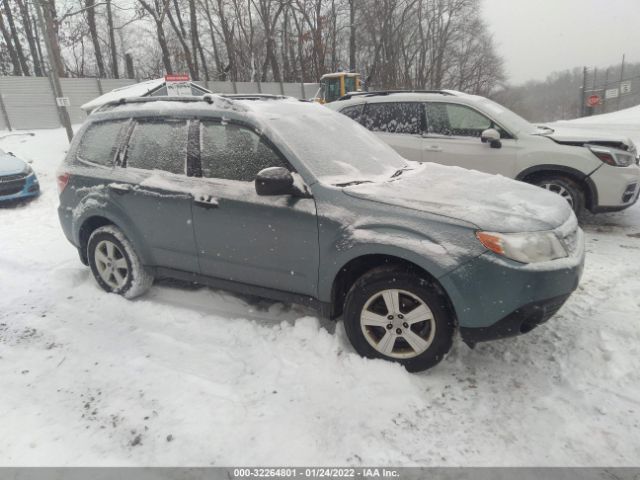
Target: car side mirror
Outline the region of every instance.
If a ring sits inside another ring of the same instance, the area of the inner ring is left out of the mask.
[[[489,143],[491,148],[501,148],[502,144],[500,134],[495,128],[490,128],[483,131],[481,135],[481,139],[482,143]]]
[[[283,167],[271,167],[262,170],[256,175],[255,184],[256,193],[261,196],[268,196],[285,195],[298,194],[299,190],[294,185],[294,180],[290,171]]]

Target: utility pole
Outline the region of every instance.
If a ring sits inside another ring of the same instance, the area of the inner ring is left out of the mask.
[[[44,34],[45,45],[47,52],[49,68],[49,73],[51,77],[55,96],[57,98],[63,97],[63,93],[58,72],[56,65],[60,59],[56,59],[53,51],[53,47],[51,43],[51,36],[56,34],[49,29],[52,22],[43,20],[43,9],[48,21],[50,19],[51,13],[46,5],[42,5],[45,0],[36,0],[35,5],[40,28]],[[56,102],[60,119],[66,131],[69,142],[73,139],[73,133],[70,117],[67,107],[63,104],[59,104]]]
[[[580,116],[583,117],[586,115],[586,93],[587,71],[587,66],[583,67],[583,79],[582,86],[581,97]]]
[[[625,54],[623,54],[622,59],[620,77],[620,85],[624,79],[624,72],[625,58]],[[617,100],[617,108],[615,109],[619,110],[620,108],[620,101],[621,93],[620,91]]]

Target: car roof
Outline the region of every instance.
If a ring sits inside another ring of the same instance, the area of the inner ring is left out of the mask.
[[[261,94],[244,94],[240,95],[226,94],[207,94],[202,96],[162,97],[142,97],[123,99],[106,103],[95,110],[89,117],[89,121],[99,121],[103,120],[145,116],[161,117],[168,116],[199,116],[212,117],[228,115],[241,116],[257,114],[265,109],[267,103],[270,111],[299,111],[297,107],[310,103],[291,97]]]
[[[453,90],[425,90],[423,91],[399,90],[385,91],[361,92],[346,95],[327,105],[337,109],[341,109],[346,106],[368,103],[405,102],[409,101],[418,102],[439,102],[466,103],[473,102],[481,98],[476,96]]]

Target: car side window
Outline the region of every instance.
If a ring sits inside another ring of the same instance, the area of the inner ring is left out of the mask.
[[[261,137],[251,129],[235,124],[210,121],[201,121],[201,140],[200,157],[202,177],[250,182],[254,181],[259,171],[271,167],[284,167],[290,170],[289,166],[273,148]]]
[[[187,144],[187,121],[181,120],[164,119],[163,121],[143,120],[137,122],[129,140],[126,157],[126,163],[127,167],[151,170],[160,170],[176,174],[186,174]]]
[[[356,121],[360,122],[361,120],[361,115],[363,108],[364,105],[353,105],[355,106],[350,106],[343,109],[339,112],[347,116]]]
[[[114,158],[118,145],[119,136],[122,129],[130,120],[109,121],[96,123],[90,125],[81,138],[77,153],[77,157],[82,160],[105,166],[112,166],[114,162]]]
[[[361,122],[368,130],[392,133],[415,134],[421,133],[422,104],[415,102],[395,102],[391,103],[367,103]]]
[[[497,128],[504,139],[509,135],[493,123],[492,120],[475,110],[463,105],[444,103],[429,103],[426,105],[427,123],[427,132],[432,134],[452,136],[457,136],[474,137],[479,138],[484,130],[491,128]]]

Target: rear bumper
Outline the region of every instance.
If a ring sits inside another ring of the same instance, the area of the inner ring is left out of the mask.
[[[4,182],[0,183],[0,202],[5,202],[38,196],[40,193],[40,186],[36,176],[33,172],[32,174],[22,179],[9,182]]]
[[[560,296],[545,300],[530,303],[517,309],[494,324],[488,327],[470,328],[461,326],[460,331],[463,341],[471,347],[480,342],[490,341],[514,336],[527,333],[548,320],[559,310],[569,297],[569,293]]]

